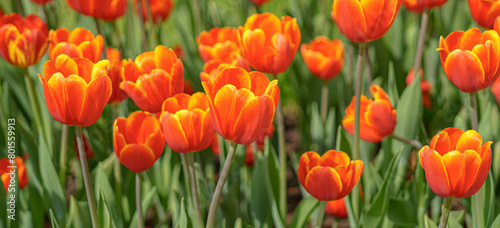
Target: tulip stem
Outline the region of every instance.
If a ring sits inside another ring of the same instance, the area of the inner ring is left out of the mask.
[[[68,129],[69,129],[68,125],[64,124],[62,125],[61,138],[60,157],[60,172],[59,174],[61,183],[64,189],[65,189],[66,185],[67,157],[67,153],[68,135]]]
[[[121,208],[122,190],[122,186],[121,188],[122,183],[121,168],[121,164],[118,157],[115,152],[114,167],[114,172],[115,184],[116,194],[117,204],[118,208]],[[119,106],[120,105],[116,104],[115,105],[111,105],[112,109],[112,120],[115,121],[118,117],[119,110]]]
[[[320,204],[318,206],[318,214],[316,222],[314,226],[315,227],[321,227],[325,213],[325,209],[327,204],[327,201],[320,201]]]
[[[208,228],[212,228],[214,225],[215,217],[219,201],[220,195],[224,186],[230,170],[231,165],[233,161],[235,153],[235,151],[238,145],[237,143],[232,142],[229,149],[227,156],[225,160],[223,169],[220,173],[219,179],[216,186],[210,206],[207,221],[206,227]],[[222,153],[222,151],[219,152]]]
[[[140,173],[136,173],[136,183],[135,187],[136,193],[136,206],[137,220],[138,228],[143,228],[144,226],[144,219],[142,211],[141,189],[141,180]]]
[[[78,126],[75,126],[76,135],[78,148],[80,159],[85,188],[89,207],[91,218],[92,224],[94,228],[98,227],[97,216],[96,204],[95,200],[93,186],[92,188],[90,177],[88,164],[84,147],[82,127]]]
[[[102,29],[101,23],[100,23],[99,19],[94,17],[95,22],[96,26],[97,29],[99,34],[103,37],[104,44],[103,49],[103,53],[101,55],[101,59],[106,59],[108,58],[107,53],[107,44],[106,37]]]
[[[203,227],[203,221],[198,194],[197,184],[196,171],[194,163],[194,154],[189,152],[186,156],[188,162],[188,166],[191,185],[191,190],[196,218],[195,222],[197,223],[197,227]]]
[[[38,103],[37,97],[34,85],[29,75],[28,68],[24,68],[25,74],[25,84],[28,94],[31,107],[34,111],[35,123],[37,132],[40,130],[44,131],[43,127],[42,126],[42,119],[41,114],[40,107]],[[45,140],[47,140],[47,137],[45,137]]]
[[[182,153],[180,153],[180,155],[182,163],[182,167],[184,175],[184,179],[187,195],[186,197],[189,205],[193,205],[192,196],[193,195],[189,194],[191,191],[191,184],[189,176],[189,162],[187,157],[186,154]]]
[[[321,116],[323,123],[326,123],[326,121],[328,110],[328,81],[324,80],[326,81],[323,81],[321,97],[321,111],[320,109]]]
[[[471,125],[473,130],[478,131],[478,124],[477,107],[477,102],[476,93],[469,93],[470,95],[471,116]]]
[[[450,198],[445,198],[443,204],[443,209],[442,216],[440,221],[439,228],[444,228],[447,226],[448,218],[449,216],[452,203],[453,200],[452,197],[448,197]]]
[[[422,144],[419,141],[406,138],[401,136],[394,133],[392,134],[393,138],[394,138],[404,143],[411,145],[414,149],[419,150],[422,148]]]
[[[280,165],[279,174],[279,205],[280,217],[284,223],[286,219],[287,209],[287,200],[286,196],[287,182],[286,178],[287,164],[286,142],[285,135],[284,117],[283,114],[282,98],[280,97],[277,107],[276,114],[276,121],[278,133],[279,155],[279,161]],[[274,74],[274,79],[277,80],[278,76]]]
[[[414,78],[419,76],[421,65],[425,40],[426,30],[427,30],[428,18],[428,10],[424,10],[422,14],[421,22],[418,40],[417,47],[414,64],[413,69],[414,74]]]
[[[483,208],[484,210],[483,201],[483,188],[480,188],[471,198],[473,204],[475,204],[477,210],[475,212],[476,218],[476,223],[480,228],[484,227],[484,213]],[[478,126],[477,105],[477,94],[475,93],[469,93],[470,97],[471,121],[471,126],[473,130],[478,131]]]

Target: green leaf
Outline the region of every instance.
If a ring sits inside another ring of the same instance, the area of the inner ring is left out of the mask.
[[[97,198],[101,199],[98,202],[97,212],[98,216],[98,221],[99,227],[110,227],[112,223],[112,220],[110,211],[106,201],[106,197],[103,192],[102,189],[99,188],[99,195],[101,195]]]
[[[462,210],[460,211],[451,211],[448,220],[448,226],[451,228],[463,228],[459,221],[459,218],[464,216],[465,212],[466,211]]]
[[[491,225],[491,227],[500,227],[500,213],[495,219]]]
[[[325,153],[326,151],[327,150],[332,149],[334,146],[336,129],[335,127],[336,111],[334,107],[331,107],[328,114],[325,125],[325,130],[324,147]]]
[[[318,110],[318,106],[316,102],[311,103],[311,114],[310,133],[311,137],[314,144],[315,144],[316,148],[313,148],[313,150],[317,150],[321,155],[323,152],[323,148],[324,132],[324,124],[322,120]]]
[[[72,196],[70,196],[70,205],[68,219],[66,226],[66,228],[74,227],[75,228],[83,228],[90,227],[92,226],[88,208],[88,203],[86,202],[80,202],[80,203]]]
[[[289,226],[290,228],[301,227],[305,227],[306,224],[310,215],[314,209],[318,207],[319,201],[313,197],[308,197],[301,200],[296,208]]]
[[[434,221],[431,221],[433,220],[429,218],[427,214],[425,214],[424,221],[424,227],[427,228],[438,228],[438,227]]]
[[[268,193],[270,188],[269,184],[268,172],[266,171],[267,165],[267,161],[263,154],[257,152],[255,159],[255,164],[254,169],[252,174],[251,189],[251,199],[250,203],[252,208],[253,215],[255,219],[254,225],[258,227],[263,225],[267,218],[269,213],[270,203],[270,197]]]
[[[180,214],[180,218],[175,226],[175,227],[180,228],[186,228],[188,224],[187,217],[184,204],[184,199],[183,197],[181,201]]]
[[[389,68],[388,81],[388,94],[392,104],[396,106],[399,99],[399,93],[397,88],[396,77],[395,79],[394,65],[392,61],[389,63],[388,70]]]
[[[416,211],[412,201],[411,201],[407,199],[396,198],[392,198],[389,203],[388,214],[389,219],[395,223],[396,224],[402,225],[406,225],[417,224]]]
[[[116,199],[115,194],[106,174],[105,173],[103,167],[102,162],[100,162],[96,169],[97,170],[95,178],[95,195],[97,196],[96,200],[98,204],[101,199],[100,195],[103,195],[105,199],[113,220],[115,224],[119,227],[123,227],[123,222],[118,213],[117,203]],[[99,194],[99,191],[102,191],[102,194]]]
[[[8,219],[7,216],[7,195],[3,186],[3,182],[0,188],[0,228],[6,228]]]
[[[155,185],[145,196],[142,200],[142,213],[144,217],[152,204],[154,199],[155,199],[155,194],[157,194],[156,187]],[[129,227],[137,227],[137,212],[135,212],[133,216]]]
[[[59,228],[59,225],[52,209],[49,209],[50,216],[50,220],[51,222],[52,228]]]

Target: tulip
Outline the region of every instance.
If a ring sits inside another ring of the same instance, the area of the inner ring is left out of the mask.
[[[493,29],[495,20],[499,15],[500,17],[500,2],[496,1],[474,0],[468,0],[469,7],[471,14],[472,18],[481,26],[489,29]]]
[[[261,150],[264,148],[264,145],[266,137],[270,139],[269,140],[271,139],[274,133],[275,128],[273,123],[267,126],[267,127],[263,129],[256,140],[258,149]]]
[[[153,20],[153,24],[156,24],[161,21],[164,21],[169,17],[170,13],[174,7],[174,1],[172,0],[148,0],[151,15]],[[146,4],[145,0],[141,0],[141,2],[142,16],[144,21],[149,21],[148,14],[148,12],[146,8]],[[134,5],[136,9],[137,12],[139,12],[138,5],[138,0],[134,0]]]
[[[0,55],[11,64],[23,68],[36,64],[44,54],[47,48],[47,44],[48,28],[44,21],[34,14],[30,14],[24,18],[20,15],[16,13],[13,13],[2,16],[0,19]]]
[[[432,104],[429,95],[430,95],[430,91],[432,84],[429,82],[424,80],[423,73],[423,69],[420,69],[419,72],[420,72],[419,75],[421,75],[421,86],[423,102],[424,106],[428,109],[430,109],[432,108]],[[413,69],[411,69],[406,78],[406,85],[408,86],[413,82],[414,78],[414,73]]]
[[[255,157],[254,152],[252,146],[249,145],[246,147],[245,160],[244,162],[246,166],[253,167],[255,162]]]
[[[493,83],[500,73],[499,69],[500,59],[500,39],[496,31],[490,30],[483,33],[477,28],[472,28],[466,31],[457,31],[453,32],[445,38],[441,37],[439,43],[439,48],[436,50],[440,52],[441,63],[447,76],[454,85],[463,92],[473,93],[488,87]]]
[[[128,0],[66,0],[67,4],[73,9],[79,13],[89,16],[105,20],[110,21],[114,20],[124,15],[126,11]]]
[[[429,146],[425,146],[420,150],[419,155],[420,163],[425,171],[427,181],[432,191],[438,196],[443,197],[466,198],[476,193],[482,186],[489,172],[492,162],[491,141],[484,143],[480,134],[473,130],[465,131],[455,128],[446,128],[433,137]]]
[[[418,0],[403,0],[403,4],[405,8],[409,11],[415,12],[421,14],[424,12],[425,9],[426,8],[421,5],[420,5]]]
[[[109,47],[106,49],[108,59],[110,62],[110,68],[108,74],[111,80],[112,84],[112,93],[110,99],[108,100],[108,104],[118,104],[124,100],[128,97],[126,92],[121,89],[120,86],[121,82],[123,81],[122,74],[123,65],[125,61],[122,60],[122,56],[120,52],[116,49]]]
[[[280,94],[276,79],[271,82],[264,74],[258,72],[248,72],[241,68],[235,67],[229,67],[224,69],[218,74],[210,78],[208,82],[201,82],[204,88],[209,100],[212,122],[217,132],[224,138],[239,144],[245,145],[256,141],[259,135],[272,121],[278,102]]]
[[[188,79],[185,78],[184,81],[184,93],[191,95],[195,93],[196,92],[194,88]]]
[[[120,86],[136,104],[141,109],[152,113],[156,113],[160,112],[164,101],[175,94],[182,93],[184,89],[184,78],[183,74],[184,70],[182,62],[177,57],[173,50],[159,44],[154,51],[145,52],[136,57],[135,62],[129,60],[124,64],[123,75],[123,81]]]
[[[333,2],[332,9],[332,17],[339,27],[340,31],[351,41],[359,43],[373,41],[381,38],[390,28],[400,8],[402,1],[400,0],[339,0]]]
[[[85,157],[88,158],[90,158],[94,156],[94,153],[91,145],[85,133],[81,135],[84,137],[82,137],[84,148]],[[77,159],[80,160],[78,148],[77,137],[75,133],[74,140],[74,144],[75,154]]]
[[[238,39],[240,47],[245,58],[255,70],[275,75],[286,71],[293,60],[300,44],[301,36],[300,31],[295,18],[288,16],[283,16],[280,20],[276,15],[269,13],[264,13],[260,14],[254,14],[246,20],[244,27],[240,27],[238,35]]]
[[[113,140],[115,153],[122,164],[133,172],[138,173],[142,172],[152,167],[155,162],[163,153],[165,145],[164,137],[160,123],[158,119],[150,113],[141,111],[135,111],[126,118],[124,117],[119,117],[114,121],[113,128]]]
[[[380,86],[373,85],[369,87],[374,99],[368,99],[363,95],[361,95],[360,122],[360,138],[367,141],[374,142],[379,142],[386,137],[393,133],[396,123],[396,112],[391,104],[388,96]],[[354,104],[355,99],[353,96],[351,103],[345,110],[345,115],[342,121],[343,127],[352,135],[354,131]]]
[[[89,126],[96,122],[101,115],[103,110],[111,95],[112,89],[112,83],[107,74],[109,63],[107,59],[94,64],[90,60],[83,58],[71,58],[64,54],[60,54],[55,60],[49,60],[44,64],[43,71],[43,76],[38,74],[40,80],[43,86],[44,96],[49,111],[53,118],[62,123],[70,126],[74,125],[84,127]]]
[[[500,77],[492,84],[491,89],[491,91],[494,96],[496,101],[499,106],[500,106]]]
[[[54,0],[31,0],[32,2],[42,5],[44,5]]]
[[[344,63],[344,47],[342,41],[338,39],[330,40],[326,37],[321,36],[315,38],[308,44],[301,44],[301,50],[302,58],[311,72],[316,76],[324,80],[330,80],[334,78],[338,75],[342,68]]]
[[[104,45],[104,41],[101,35],[94,36],[91,31],[81,27],[80,27],[70,31],[65,28],[60,28],[56,30],[51,30],[49,36],[50,43],[49,50],[49,55],[50,59],[54,60],[57,56],[61,54],[65,54],[72,58],[86,58],[90,60],[95,63],[100,61]]]
[[[214,130],[211,122],[209,110],[209,103],[205,94],[198,92],[191,96],[185,93],[181,93],[169,98],[163,103],[162,112],[160,119],[163,127],[165,139],[169,147],[174,151],[181,153],[185,153],[201,151],[209,147],[213,140],[214,134]]]
[[[302,185],[311,195],[320,201],[329,201],[341,199],[350,193],[361,177],[363,170],[363,163],[361,160],[351,161],[349,157],[346,153],[341,151],[329,150],[323,156],[319,156],[316,152],[310,151],[303,154],[300,159],[297,174],[299,180]]]
[[[203,31],[196,39],[198,46],[200,56],[205,63],[213,59],[219,59],[228,62],[236,58],[240,58],[240,48],[238,44],[238,39],[237,37],[238,31],[235,29],[227,27],[219,28],[218,26],[207,31]]]
[[[0,18],[4,16],[5,15],[4,11],[0,8]]]
[[[210,148],[213,154],[217,156],[219,156],[220,151],[219,150],[218,138],[218,134],[216,133],[214,133],[214,138],[213,136],[212,145],[211,143]]]
[[[14,185],[11,185],[10,188],[12,188],[17,185],[19,189],[23,189],[27,186],[28,182],[28,176],[27,171],[22,158],[17,156],[14,158],[16,164],[12,164],[10,159],[8,158],[1,158],[0,161],[0,179],[2,180],[4,188],[5,188],[5,193],[9,193],[9,184],[11,184],[11,177],[10,173],[14,172],[15,174],[15,179],[17,179],[17,183],[15,182],[14,181]],[[15,169],[17,169],[17,172],[15,172]]]
[[[250,67],[245,59],[241,57],[226,62],[224,60],[218,59],[213,59],[205,63],[203,67],[203,72],[200,72],[200,80],[203,81],[207,82],[211,76],[215,76],[216,75],[222,70],[225,68],[230,67],[238,67],[242,68],[248,72],[252,71],[251,70]]]
[[[347,218],[348,216],[345,203],[345,198],[341,198],[341,199],[330,201],[328,202],[326,206],[325,211],[326,214],[340,218]]]
[[[267,2],[271,1],[269,0],[248,0],[257,6],[261,6]]]

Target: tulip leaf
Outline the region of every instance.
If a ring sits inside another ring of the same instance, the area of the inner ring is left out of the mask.
[[[390,61],[389,64],[388,69],[389,67],[388,82],[388,93],[391,103],[396,106],[399,99],[399,93],[397,88],[396,77],[395,79],[394,65],[392,61]]]
[[[351,204],[350,196],[348,195],[344,197],[344,200],[348,217],[349,226],[353,228],[357,228],[358,226],[358,224],[354,217],[354,213]]]
[[[51,225],[52,228],[59,228],[59,225],[52,209],[49,209],[49,210]]]
[[[180,217],[175,226],[175,227],[180,228],[186,228],[188,224],[188,221],[184,204],[185,204],[184,199],[185,198],[182,198],[180,204],[181,205],[180,210]]]
[[[484,197],[485,197],[483,201],[485,203],[484,208],[485,206],[485,215],[486,221],[485,219],[486,225],[487,225],[492,223],[494,218],[495,206],[496,199],[495,198],[495,185],[493,181],[493,179],[491,171],[490,171],[487,177],[483,186],[485,192]]]
[[[392,198],[389,203],[388,214],[389,219],[395,223],[395,224],[402,225],[416,225],[417,222],[415,206],[413,204],[411,200],[398,198]]]
[[[114,222],[118,227],[122,227],[123,223],[118,213],[117,203],[116,199],[115,194],[106,174],[105,174],[102,163],[101,161],[96,169],[97,171],[95,178],[96,201],[99,203],[101,199],[101,195],[105,196],[106,203],[110,213]],[[102,194],[101,194],[97,191],[102,191]]]
[[[86,201],[82,202],[78,202],[74,197],[75,196],[70,196],[69,212],[68,219],[66,226],[66,228],[72,227],[76,228],[80,228],[91,227],[92,224],[90,222],[91,220],[88,209],[88,204]]]
[[[463,228],[463,226],[459,223],[461,223],[460,220],[463,219],[464,215],[465,215],[465,211],[463,210],[459,210],[461,211],[451,211],[449,215],[448,224],[449,227],[452,228]]]
[[[270,205],[269,193],[268,189],[270,188],[269,183],[268,172],[266,171],[267,165],[266,159],[263,154],[257,152],[255,159],[255,166],[252,175],[251,198],[252,200],[250,202],[252,207],[253,213],[252,213],[255,220],[254,225],[258,227],[263,225],[268,217]]]
[[[306,197],[308,198],[303,198],[299,203],[295,210],[291,221],[289,226],[290,228],[301,227],[305,227],[306,224],[311,213],[317,208],[320,201],[319,201],[313,197]]]
[[[156,185],[149,190],[149,191],[142,199],[142,215],[145,216],[149,208],[152,204],[154,199],[156,198],[155,195],[157,194]],[[131,220],[129,228],[130,227],[137,227],[137,213],[135,212]]]
[[[403,148],[401,148],[397,154],[393,157],[388,167],[383,180],[382,184],[379,189],[374,199],[371,203],[366,210],[365,216],[361,222],[362,227],[377,227],[382,221],[388,209],[391,190],[390,186],[393,182],[395,172],[393,171],[398,163],[403,152]]]
[[[425,214],[424,221],[424,227],[427,228],[438,228],[438,227],[435,222],[431,219],[429,218],[427,214]]]
[[[98,194],[99,194],[97,202],[98,202],[97,210],[99,227],[111,227],[112,222],[112,217],[107,202],[106,197],[103,192],[102,188],[98,188]]]
[[[491,227],[500,227],[500,213],[495,219],[491,225]]]
[[[325,135],[324,140],[324,151],[328,150],[333,149],[334,144],[335,140],[336,127],[335,123],[336,117],[336,111],[334,107],[331,107],[328,114],[325,125],[325,129],[324,134]]]
[[[322,120],[318,110],[318,106],[316,102],[311,103],[311,118],[310,129],[310,133],[312,140],[313,144],[317,147],[312,148],[312,150],[317,150],[321,156],[324,153],[323,148],[323,141],[325,136],[324,133],[324,127],[325,125]]]

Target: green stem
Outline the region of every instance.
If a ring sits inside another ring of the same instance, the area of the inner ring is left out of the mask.
[[[447,224],[449,216],[453,198],[452,200],[451,196],[450,198],[445,198],[443,203],[443,207],[442,216],[440,221],[439,228],[445,228]]]
[[[102,29],[100,21],[98,18],[94,18],[96,26],[97,29],[99,34],[103,37],[104,44],[103,49],[103,53],[101,55],[101,59],[106,59],[108,58],[107,53],[107,42],[106,37]]]
[[[136,173],[136,182],[135,186],[136,194],[136,206],[137,220],[138,228],[144,228],[144,219],[142,211],[141,189],[141,180],[140,173]]]
[[[41,111],[40,110],[36,93],[34,85],[30,77],[29,76],[28,68],[24,68],[25,74],[25,84],[28,94],[31,107],[34,111],[36,129],[37,133],[39,130],[43,130],[42,123]],[[44,138],[47,140],[47,137]]]
[[[68,136],[68,132],[69,126],[65,124],[62,125],[61,138],[60,157],[60,174],[59,172],[61,182],[64,189],[66,186],[66,181],[67,161],[67,152]]]
[[[207,222],[206,227],[208,228],[212,228],[214,225],[215,217],[217,209],[219,202],[220,195],[224,186],[230,170],[230,168],[234,158],[236,148],[237,148],[238,144],[232,142],[229,149],[226,159],[224,163],[224,166],[220,174],[220,176],[215,189],[208,214]]]
[[[138,2],[137,0],[139,12],[140,23],[141,29],[143,36],[143,50],[141,51],[145,51],[148,50],[147,37],[147,33],[145,27],[145,21],[143,15],[142,7],[141,4],[141,0],[139,0]]]
[[[484,227],[484,220],[485,218],[484,213],[483,196],[484,192],[483,187],[479,189],[479,191],[471,197],[472,203],[475,204],[476,210],[473,214],[476,214],[475,219],[476,223],[478,226],[480,228]],[[473,130],[478,131],[478,126],[477,105],[477,94],[475,93],[469,93],[470,97],[471,115],[471,125]]]
[[[323,123],[326,123],[326,121],[328,110],[328,82],[330,81],[323,81],[321,97],[321,106],[320,113]]]
[[[414,149],[419,150],[422,148],[422,144],[419,141],[406,138],[401,136],[394,133],[392,134],[393,138],[394,138],[404,143],[411,145]]]
[[[317,219],[314,227],[321,227],[323,222],[324,214],[325,216],[325,211],[327,203],[327,201],[320,201],[318,208],[319,209]]]
[[[428,14],[429,14],[428,10],[424,10],[422,14],[421,22],[418,40],[416,53],[413,67],[414,77],[414,78],[419,77],[420,77],[420,71],[423,53],[426,33],[428,21]]]
[[[198,194],[197,183],[196,172],[194,162],[194,155],[195,154],[191,153],[186,154],[186,155],[188,163],[189,173],[191,185],[191,190],[196,218],[197,227],[203,227],[203,221]]]
[[[88,165],[84,147],[82,127],[78,126],[75,126],[78,148],[80,159],[85,188],[89,207],[91,218],[92,223],[94,228],[98,227],[97,216],[96,204],[95,200],[93,186],[92,188],[90,177]]]
[[[192,188],[189,176],[189,163],[186,154],[182,153],[180,153],[180,155],[182,163],[182,167],[184,175],[184,180],[186,188],[187,196],[188,203],[189,205],[193,205],[193,201],[192,196],[189,192],[191,192],[191,188]]]
[[[283,222],[286,220],[287,208],[287,200],[286,196],[287,182],[286,178],[287,164],[286,144],[285,133],[284,119],[283,112],[282,98],[280,97],[277,107],[276,114],[276,121],[278,133],[279,155],[279,161],[280,165],[279,174],[279,206],[280,216]],[[277,75],[274,75],[274,79],[277,80],[278,79]]]
[[[478,124],[477,107],[477,102],[476,93],[469,93],[470,97],[471,114],[471,125],[473,130],[478,131]]]

